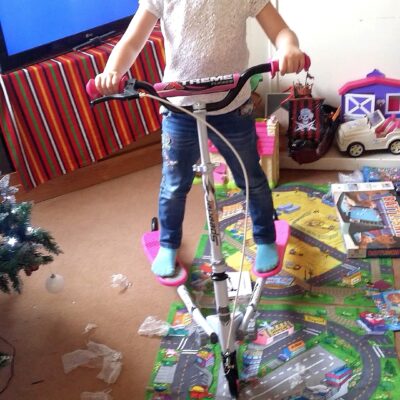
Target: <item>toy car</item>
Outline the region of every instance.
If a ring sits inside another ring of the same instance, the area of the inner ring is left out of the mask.
[[[393,154],[400,154],[400,121],[395,119],[395,115],[386,119],[380,110],[376,110],[362,118],[354,120],[341,124],[337,132],[337,143],[340,151],[346,152],[350,157],[359,157],[367,150],[378,150],[387,149]]]

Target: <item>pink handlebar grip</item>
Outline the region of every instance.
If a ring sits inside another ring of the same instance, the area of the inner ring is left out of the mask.
[[[86,91],[88,95],[91,100],[94,100],[100,97],[101,97],[101,95],[98,91],[95,85],[95,80],[93,79],[91,79],[87,82],[86,87]]]
[[[272,78],[274,78],[276,74],[279,70],[279,60],[273,60],[269,63],[271,64],[271,69],[270,73]]]
[[[270,60],[271,68],[271,72],[270,70],[271,76],[273,79],[279,70],[279,61],[277,60],[272,60],[271,62]],[[304,70],[307,71],[308,71],[311,65],[311,61],[310,57],[306,54],[304,54],[305,58]]]
[[[91,100],[94,100],[103,96],[97,89],[95,83],[95,79],[91,79],[87,82],[86,87],[86,91]],[[128,81],[128,76],[123,76],[120,81],[119,86],[119,92],[123,92],[127,79]]]

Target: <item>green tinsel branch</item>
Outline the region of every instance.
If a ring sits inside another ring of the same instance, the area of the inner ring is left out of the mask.
[[[21,281],[18,274],[23,270],[28,276],[42,265],[47,264],[53,261],[53,255],[59,255],[62,251],[53,238],[50,233],[43,229],[30,227],[30,219],[32,208],[32,203],[28,202],[17,203],[14,195],[17,191],[17,187],[9,186],[9,176],[4,176],[0,181],[0,286],[0,290],[7,293],[11,293],[11,288],[19,293],[21,292]]]

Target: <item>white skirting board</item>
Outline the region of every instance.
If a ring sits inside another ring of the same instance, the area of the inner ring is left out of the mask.
[[[365,166],[387,168],[400,167],[400,155],[394,155],[389,152],[366,152],[365,155],[358,158],[353,158],[348,156],[344,153],[339,152],[339,151],[334,143],[330,150],[320,159],[312,163],[299,164],[288,155],[287,150],[281,150],[280,155],[280,169],[294,169],[317,170],[326,170],[353,171],[359,169]]]

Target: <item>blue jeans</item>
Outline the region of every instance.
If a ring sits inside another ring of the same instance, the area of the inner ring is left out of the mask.
[[[196,122],[191,116],[164,110],[162,126],[162,147],[163,157],[162,178],[159,197],[160,245],[166,248],[179,249],[182,238],[182,225],[184,217],[186,198],[188,193],[191,188],[194,177],[193,165],[197,163],[200,157]],[[274,212],[271,192],[265,174],[260,166],[254,120],[247,102],[242,107],[224,115],[207,116],[207,121],[227,138],[239,154],[246,168],[249,178],[249,210],[253,225],[253,237],[256,244],[269,244],[275,242]],[[219,137],[209,130],[208,134],[210,139],[228,164],[237,185],[240,189],[245,190],[245,183],[240,165],[236,158]]]

